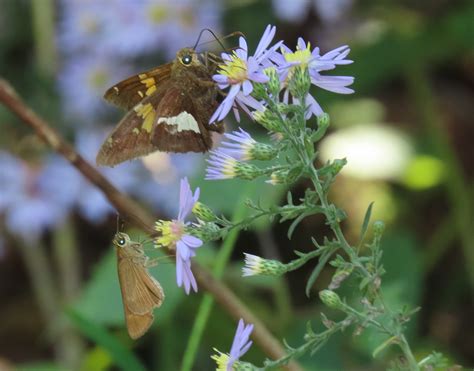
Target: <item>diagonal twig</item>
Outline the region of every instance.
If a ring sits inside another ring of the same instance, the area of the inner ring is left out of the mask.
[[[25,104],[6,80],[0,78],[0,102],[34,130],[38,136],[48,144],[56,152],[64,157],[94,185],[101,190],[122,217],[151,235],[156,235],[154,228],[154,218],[137,203],[118,190],[93,166],[80,155],[45,121],[37,115]],[[285,350],[281,344],[266,327],[234,294],[227,286],[212,277],[208,271],[193,261],[192,270],[199,285],[212,295],[225,311],[229,313],[234,319],[242,319],[247,323],[254,323],[252,338],[269,358],[277,359],[286,355]],[[301,370],[297,363],[293,362],[288,365],[288,370]]]

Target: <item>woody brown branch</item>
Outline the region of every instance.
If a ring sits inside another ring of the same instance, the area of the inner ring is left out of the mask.
[[[101,190],[123,218],[153,236],[157,233],[154,229],[154,218],[137,203],[118,190],[93,166],[80,155],[45,121],[37,115],[25,104],[6,80],[0,78],[0,102],[34,130],[38,136],[56,152],[63,156],[94,185]],[[200,286],[210,293],[221,306],[226,311],[236,320],[241,318],[247,323],[254,323],[252,338],[269,358],[276,359],[285,356],[284,348],[265,326],[234,294],[227,286],[213,278],[209,272],[198,264],[193,261],[192,270]],[[287,366],[289,370],[300,370],[300,368],[294,361]]]

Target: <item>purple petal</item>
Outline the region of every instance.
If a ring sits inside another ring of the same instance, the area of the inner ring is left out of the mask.
[[[276,27],[271,25],[267,25],[267,26],[262,37],[259,42],[254,55],[257,58],[259,58],[263,52],[267,49],[274,37],[276,32]]]
[[[184,235],[181,239],[181,241],[189,247],[194,249],[199,247],[202,246],[203,242],[203,241],[198,238],[194,236],[188,235]]]
[[[253,91],[253,87],[250,81],[246,80],[247,81],[244,81],[242,86],[243,94],[247,96],[248,95]]]
[[[199,195],[199,191],[197,189],[195,196],[193,196],[187,177],[181,179],[180,188],[179,209],[178,218],[179,221],[183,221],[191,211]]]

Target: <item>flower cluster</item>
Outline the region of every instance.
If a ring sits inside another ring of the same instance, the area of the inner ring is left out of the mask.
[[[254,83],[268,83],[270,79],[268,75],[272,68],[276,70],[280,79],[280,90],[285,90],[285,101],[288,101],[289,81],[298,69],[302,69],[308,72],[311,84],[329,91],[342,94],[348,94],[354,91],[346,86],[353,84],[354,78],[347,76],[331,76],[320,73],[334,69],[339,65],[345,65],[353,62],[346,58],[350,50],[347,46],[342,46],[322,55],[317,47],[311,51],[310,43],[306,43],[302,38],[298,39],[297,46],[294,52],[281,41],[269,47],[276,33],[276,27],[268,24],[253,56],[249,56],[247,44],[242,36],[239,41],[239,48],[230,54],[222,53],[223,62],[214,78],[220,89],[228,89],[226,97],[219,106],[210,119],[211,123],[223,120],[233,107],[235,113],[238,106],[252,117],[251,110],[258,111],[263,111],[266,104],[252,94],[255,90]],[[312,95],[307,94],[305,98],[307,107],[307,119],[313,115],[319,116],[324,112]],[[299,98],[293,95],[293,102],[297,104]],[[237,113],[235,118],[239,118]]]

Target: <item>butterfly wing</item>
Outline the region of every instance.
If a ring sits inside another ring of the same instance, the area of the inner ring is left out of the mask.
[[[131,259],[119,257],[118,264],[118,272],[126,323],[129,334],[131,338],[135,339],[143,335],[151,325],[154,318],[153,313],[153,309],[161,306],[164,299],[164,294],[160,283],[153,278],[142,264],[136,263]]]
[[[189,93],[184,91],[177,86],[171,86],[167,91],[159,103],[157,110],[157,119],[152,134],[151,141],[159,150],[169,152],[204,152],[209,150],[212,146],[212,138],[207,127],[210,115],[204,113],[202,103],[190,98]],[[213,102],[206,102],[205,103],[210,104]]]
[[[171,75],[171,71],[172,63],[168,63],[155,68],[130,77],[109,88],[104,94],[104,98],[111,103],[119,107],[129,110],[135,106],[145,98],[155,93],[159,87],[169,79]]]
[[[113,166],[122,162],[128,160],[149,154],[157,149],[150,140],[150,136],[156,119],[156,108],[167,90],[169,82],[165,82],[156,93],[146,98],[136,105],[126,114],[107,138],[102,145],[96,158],[96,164],[103,166]]]

